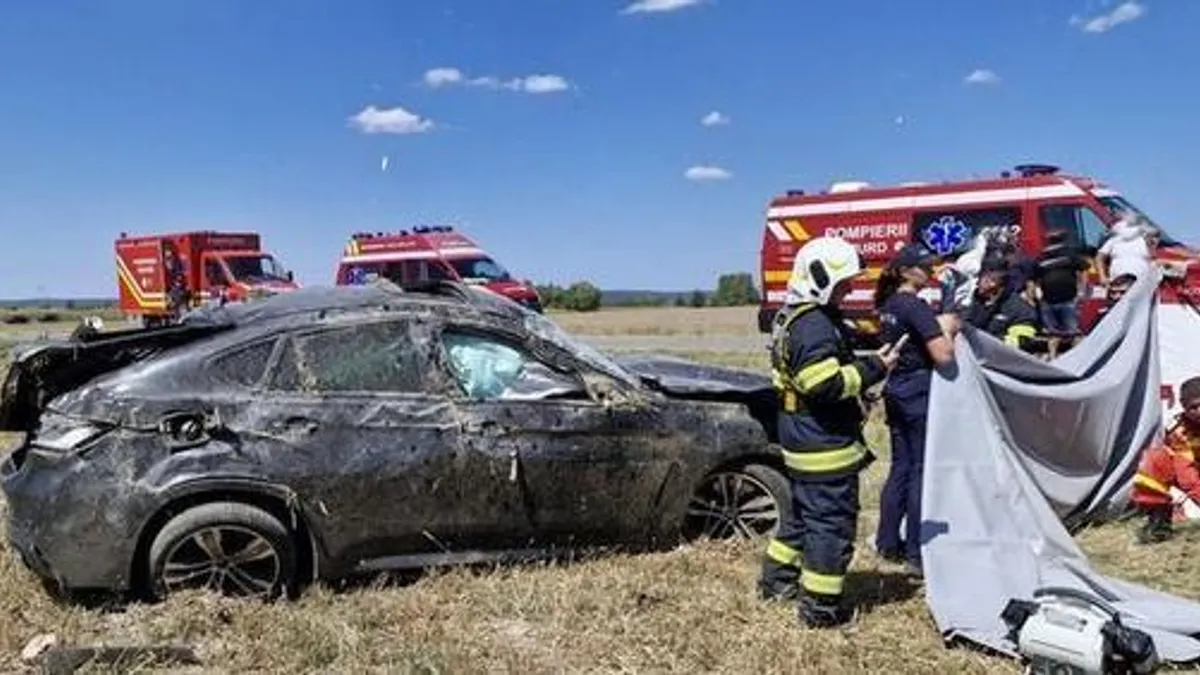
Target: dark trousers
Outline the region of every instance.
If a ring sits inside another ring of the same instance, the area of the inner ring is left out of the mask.
[[[760,586],[771,595],[788,595],[797,583],[809,600],[819,605],[837,605],[843,593],[844,577],[854,551],[859,509],[860,475],[856,472],[835,478],[811,478],[794,475],[791,480],[791,488],[794,519],[781,521],[776,536],[768,541]]]
[[[927,397],[922,396],[912,400],[886,398],[885,410],[890,431],[891,447],[891,462],[888,475],[882,492],[876,546],[880,554],[886,557],[901,557],[919,566],[921,561],[921,504],[926,431]],[[901,538],[901,523],[904,519],[904,536]]]

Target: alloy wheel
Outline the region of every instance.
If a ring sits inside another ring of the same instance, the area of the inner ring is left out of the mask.
[[[160,579],[168,592],[186,589],[204,589],[235,597],[269,597],[280,582],[281,563],[279,554],[268,539],[248,528],[234,525],[220,525],[199,529],[175,545],[167,554]]]
[[[710,476],[700,487],[690,501],[684,526],[689,533],[716,539],[756,539],[770,534],[776,527],[779,520],[779,508],[767,485],[754,477],[738,472],[722,472]]]

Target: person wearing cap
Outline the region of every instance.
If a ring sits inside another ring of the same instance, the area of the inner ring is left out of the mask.
[[[976,328],[984,331],[1011,346],[1029,352],[1045,351],[1046,343],[1038,338],[1039,320],[1036,308],[1024,292],[1013,292],[1005,286],[1010,280],[1008,263],[1002,256],[989,256],[983,261],[977,285],[975,299],[967,311],[966,322]]]
[[[877,281],[875,303],[881,319],[881,337],[884,343],[895,344],[905,335],[909,341],[899,349],[897,363],[884,385],[883,396],[891,443],[891,461],[880,503],[880,515],[874,543],[876,552],[887,560],[904,563],[913,574],[920,575],[922,571],[920,531],[922,482],[927,418],[933,369],[950,367],[954,361],[953,339],[958,330],[954,315],[937,315],[931,305],[916,294],[931,281],[936,257],[921,244],[909,244],[888,263]]]

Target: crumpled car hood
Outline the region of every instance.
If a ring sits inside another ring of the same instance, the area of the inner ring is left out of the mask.
[[[638,376],[649,385],[670,394],[682,395],[699,394],[755,394],[772,390],[772,381],[767,375],[749,370],[705,364],[673,356],[655,354],[615,356],[614,358],[621,366]]]

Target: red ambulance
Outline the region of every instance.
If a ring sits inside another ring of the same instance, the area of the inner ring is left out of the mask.
[[[127,315],[141,318],[144,325],[168,324],[180,312],[208,301],[241,302],[299,288],[290,271],[285,270],[271,253],[263,251],[259,234],[240,232],[194,231],[134,237],[122,232],[115,243],[120,310]]]
[[[474,241],[452,227],[444,226],[419,226],[393,233],[355,233],[346,245],[338,267],[335,283],[341,285],[363,283],[377,277],[386,278],[402,286],[444,280],[457,281],[483,287],[540,313],[543,309],[536,289],[530,281],[516,279]]]
[[[1075,242],[1092,254],[1124,211],[1145,215],[1115,189],[1091,177],[1062,174],[1057,166],[1025,163],[994,178],[875,187],[863,182],[837,182],[827,190],[811,194],[796,190],[774,197],[767,206],[761,250],[761,282],[764,293],[758,316],[759,331],[769,332],[773,317],[786,297],[786,286],[796,251],[810,238],[821,235],[842,237],[857,247],[868,270],[849,293],[842,309],[863,335],[859,348],[877,347],[878,318],[873,306],[874,285],[885,263],[907,242],[922,242],[948,262],[967,250],[980,229],[1007,226],[1026,255],[1037,257],[1049,229],[1066,228]],[[1171,237],[1158,223],[1161,234],[1156,259],[1187,269],[1181,278],[1169,278],[1160,286],[1159,331],[1164,397],[1176,381],[1200,374],[1200,353],[1193,359],[1190,346],[1200,337],[1200,251]],[[1086,332],[1094,323],[1106,297],[1093,262],[1087,295],[1081,307],[1081,326]],[[936,303],[941,291],[931,285],[921,296]]]

